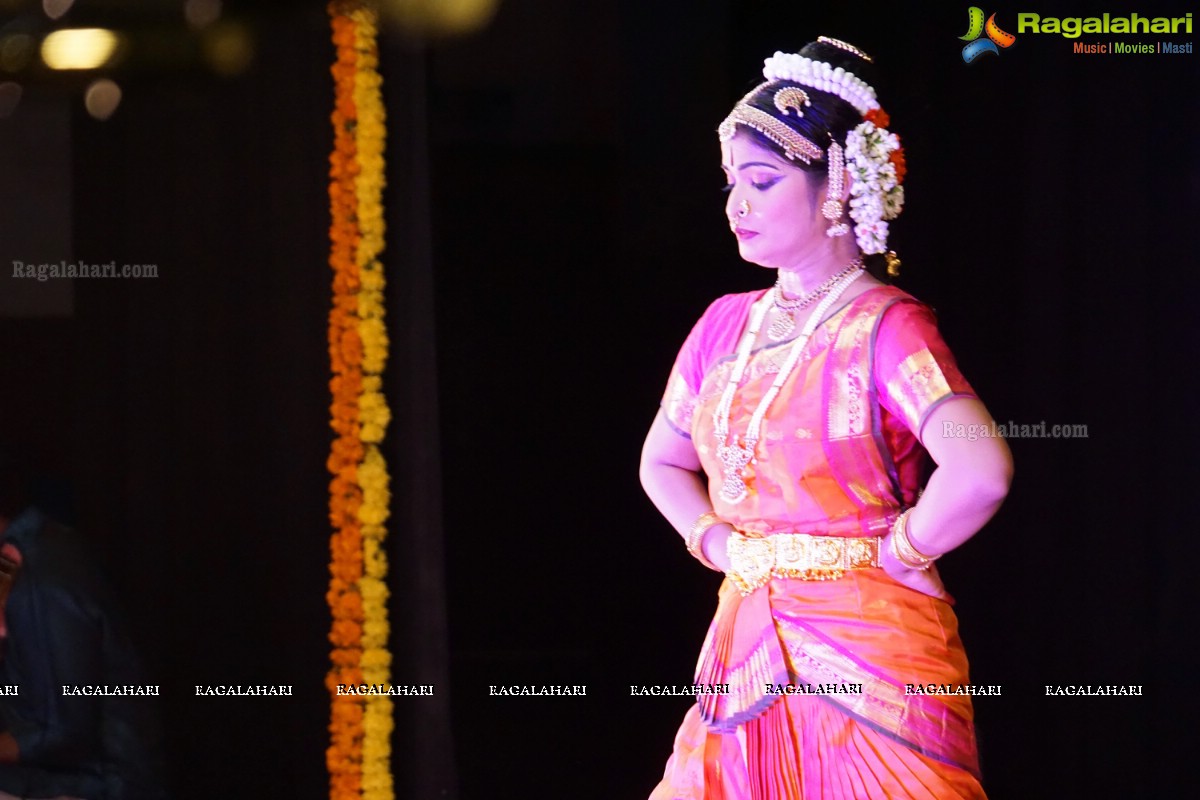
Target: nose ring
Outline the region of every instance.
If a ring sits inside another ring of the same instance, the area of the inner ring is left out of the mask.
[[[737,213],[739,218],[747,216],[750,212],[751,209],[748,201],[743,199],[739,204]]]

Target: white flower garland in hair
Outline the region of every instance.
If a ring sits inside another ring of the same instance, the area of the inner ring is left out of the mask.
[[[850,216],[856,222],[855,233],[859,247],[865,255],[883,253],[887,250],[888,220],[894,219],[902,210],[904,199],[903,187],[899,183],[895,165],[889,157],[901,147],[898,137],[870,121],[863,121],[846,135],[845,157],[851,178]]]
[[[841,67],[834,68],[828,62],[818,61],[801,56],[777,51],[775,55],[765,60],[763,74],[767,81],[787,80],[833,94],[844,100],[864,115],[869,111],[879,107],[874,89],[852,73]]]

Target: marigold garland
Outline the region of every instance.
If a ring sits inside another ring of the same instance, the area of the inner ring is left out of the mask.
[[[385,117],[380,90],[375,12],[357,0],[334,0],[328,7],[337,55],[331,70],[336,88],[333,114],[334,146],[330,159],[332,301],[328,336],[331,371],[331,427],[335,434],[327,464],[330,474],[331,566],[327,600],[331,613],[331,667],[325,682],[331,694],[330,743],[327,753],[331,799],[393,800],[390,741],[393,724],[392,703],[387,695],[338,695],[338,684],[387,684],[390,679],[391,655],[387,648],[388,634],[385,539],[390,497],[387,467],[379,447],[391,418],[380,377],[387,359],[388,340],[384,317],[384,276],[379,256],[384,246],[383,208]]]

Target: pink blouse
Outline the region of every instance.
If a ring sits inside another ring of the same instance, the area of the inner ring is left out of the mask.
[[[881,534],[901,508],[914,504],[926,453],[919,439],[941,433],[921,430],[931,411],[949,398],[974,395],[937,330],[933,311],[899,289],[883,286],[870,289],[847,303],[813,332],[794,370],[767,412],[753,462],[743,470],[749,495],[736,504],[727,503],[719,495],[723,469],[715,454],[714,413],[731,373],[738,344],[754,302],[765,295],[763,291],[726,295],[713,302],[692,329],[676,359],[662,402],[665,417],[677,432],[692,439],[709,481],[715,512],[741,530],[765,535],[781,532],[860,536]],[[754,350],[731,406],[729,436],[744,437],[752,414],[788,354],[790,340]]]

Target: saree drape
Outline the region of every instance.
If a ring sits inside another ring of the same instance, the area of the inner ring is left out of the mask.
[[[826,582],[776,578],[745,597],[726,580],[696,667],[695,683],[729,685],[728,694],[703,694],[684,719],[663,778],[650,800],[782,800],[786,798],[982,798],[970,696],[906,692],[906,686],[967,685],[967,663],[951,605],[898,584],[881,569],[863,569]],[[931,310],[896,288],[876,286],[851,300],[817,328],[767,416],[755,460],[744,472],[749,495],[734,505],[721,499],[713,414],[733,366],[735,350],[753,303],[766,300],[763,292],[728,295],[715,301],[696,324],[677,357],[663,400],[664,414],[679,434],[690,437],[710,481],[715,512],[752,537],[791,532],[836,536],[880,536],[903,508],[915,502],[925,453],[919,438],[929,413],[943,401],[973,394],[937,330]],[[730,409],[730,432],[743,434],[758,403],[786,357],[789,341],[756,349]]]

